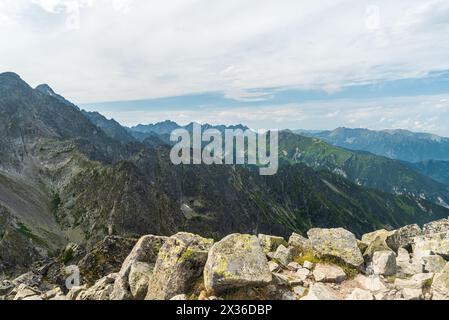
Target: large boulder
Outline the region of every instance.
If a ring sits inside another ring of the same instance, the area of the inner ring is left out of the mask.
[[[442,219],[440,220],[431,222],[423,226],[423,231],[424,235],[434,234],[436,233],[449,232],[449,219]]]
[[[424,257],[423,256],[422,260],[424,267],[424,271],[431,273],[440,273],[444,268],[446,264],[446,262],[441,256],[437,255],[432,255]]]
[[[295,255],[296,249],[292,247],[288,247],[288,248],[283,245],[280,245],[277,249],[273,256],[273,259],[279,263],[284,266],[288,266],[288,264],[292,262]]]
[[[146,292],[142,296],[142,292],[146,290],[150,277],[160,249],[168,238],[160,236],[147,235],[140,238],[124,261],[117,277],[111,297],[111,300],[119,300],[142,299],[146,296]],[[133,275],[133,281],[134,291],[139,293],[137,298],[132,292],[130,284],[130,275],[133,265],[135,270],[139,267],[139,272],[135,272]],[[141,263],[145,264],[145,268],[140,268],[142,267]],[[138,283],[138,289],[134,286]],[[141,273],[145,270],[145,274]],[[140,279],[136,279],[137,276]]]
[[[297,253],[301,253],[310,251],[312,250],[312,246],[310,240],[297,233],[292,233],[292,234],[289,239],[288,244],[290,246],[295,248],[297,252]]]
[[[434,276],[433,282],[431,287],[433,291],[433,299],[436,300],[449,300],[449,263],[447,263],[443,270],[439,273]]]
[[[374,274],[378,275],[391,276],[396,274],[396,256],[394,252],[390,251],[378,251],[374,253],[372,261],[373,261],[373,268]]]
[[[207,260],[208,253],[213,243],[213,240],[203,238],[197,235],[181,232],[167,239],[159,251],[156,263],[149,283],[147,295],[145,299],[150,300],[168,300],[177,295],[187,293],[198,280],[202,274],[203,268]]]
[[[402,277],[406,277],[411,276],[415,274],[422,273],[424,270],[423,265],[420,259],[411,259],[409,252],[407,250],[403,248],[399,248],[398,251],[396,260],[397,268],[397,275]]]
[[[332,229],[319,229],[317,228],[309,230],[308,235],[314,251],[321,257],[329,257],[336,258],[349,265],[356,268],[360,268],[363,264],[364,260],[357,243],[357,240],[354,234],[342,228]]]
[[[76,300],[110,300],[110,296],[112,292],[115,280],[118,276],[118,273],[113,273],[102,278],[96,282],[93,286],[86,290],[81,292],[77,295]]]
[[[387,237],[390,235],[390,231],[384,229],[376,231],[363,235],[361,241],[366,247],[363,251],[363,256],[366,262],[371,262],[373,256],[375,252],[380,251],[392,251],[388,246],[386,242]]]
[[[112,273],[117,273],[120,269],[123,262],[136,243],[138,239],[116,236],[107,236],[105,239],[96,244],[90,252],[86,254],[86,256],[80,260],[79,265],[80,272],[84,280],[87,284],[92,285],[95,281]]]
[[[341,299],[337,291],[334,290],[322,283],[314,283],[310,288],[308,294],[304,297],[300,299],[302,300],[339,300]]]
[[[204,271],[204,283],[207,291],[211,293],[220,293],[230,289],[245,287],[252,287],[268,285],[272,280],[272,275],[269,268],[267,259],[259,242],[255,236],[239,234],[231,234],[220,241],[214,244],[210,251]]]
[[[339,267],[335,265],[319,264],[321,263],[317,264],[313,272],[314,277],[317,282],[339,283],[343,282],[346,278],[346,275],[344,271]]]
[[[137,261],[132,264],[128,279],[129,281],[129,286],[130,292],[132,296],[135,300],[143,300],[147,294],[148,288],[148,284],[151,278],[152,273],[154,266],[147,263]]]
[[[424,257],[427,256],[436,254],[441,256],[447,260],[449,260],[449,232],[443,232],[441,233],[429,234],[421,236],[418,236],[413,239],[413,258],[418,261]]]
[[[271,236],[272,235],[259,234],[258,237],[261,245],[265,253],[276,251],[280,245],[288,246],[287,245],[287,243],[283,237]]]
[[[410,250],[412,244],[415,237],[423,234],[421,229],[418,225],[414,224],[412,225],[408,225],[396,230],[390,232],[390,233],[386,238],[386,242],[389,247],[393,250],[397,252],[399,248],[403,247]]]

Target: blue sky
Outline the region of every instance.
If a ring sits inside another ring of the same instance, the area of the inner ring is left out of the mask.
[[[194,121],[217,123],[244,123],[255,128],[288,128],[324,129],[342,126],[381,129],[401,128],[449,136],[448,122],[449,18],[449,2],[445,0],[332,0],[310,1],[284,0],[232,0],[222,1],[200,0],[143,1],[133,0],[1,0],[0,5],[0,37],[8,40],[8,46],[0,46],[0,71],[14,71],[31,84],[47,83],[63,96],[89,110],[96,110],[127,125],[171,119],[183,123]]]

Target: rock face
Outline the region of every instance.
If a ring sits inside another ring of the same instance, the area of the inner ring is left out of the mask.
[[[397,268],[396,263],[396,257],[394,253],[390,251],[378,251],[374,253],[373,258],[373,268],[374,274],[378,275],[389,276],[395,275],[397,270],[395,269]]]
[[[335,229],[313,229],[309,230],[308,235],[314,251],[320,256],[327,256],[341,260],[345,263],[356,268],[360,268],[364,262],[363,257],[358,246],[356,237],[350,232],[341,228]]]
[[[219,293],[224,292],[229,289],[251,286],[262,286],[267,285],[271,282],[272,278],[267,259],[256,237],[250,235],[232,234],[217,243],[211,248],[204,271],[204,284],[208,292]]]
[[[157,260],[148,287],[147,300],[165,300],[170,299],[176,295],[183,294],[189,291],[202,274],[203,268],[207,260],[208,253],[213,243],[213,240],[203,238],[199,236],[188,233],[178,233],[168,239],[161,248],[158,254]]]

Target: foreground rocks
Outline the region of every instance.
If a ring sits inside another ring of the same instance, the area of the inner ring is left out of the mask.
[[[306,237],[295,233],[287,240],[277,236],[263,235],[232,234],[216,242],[197,235],[182,232],[170,237],[147,235],[137,239],[117,237],[108,237],[82,256],[76,245],[71,245],[60,254],[64,257],[51,261],[46,261],[31,271],[12,279],[0,281],[0,300],[192,300],[243,299],[318,300],[449,300],[449,263],[448,259],[449,221],[445,219],[425,225],[422,229],[416,225],[406,226],[397,230],[379,230],[362,236],[359,241],[350,231],[342,229],[311,229]],[[60,281],[52,283],[55,279],[64,279],[66,266],[62,261],[70,263],[72,267],[81,269],[81,283],[68,289]],[[67,254],[68,250],[79,254]]]

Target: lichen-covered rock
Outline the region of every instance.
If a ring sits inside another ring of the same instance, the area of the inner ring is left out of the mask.
[[[267,259],[262,249],[258,240],[255,236],[240,234],[231,234],[220,241],[214,244],[210,251],[204,271],[204,283],[207,291],[210,292],[220,293],[230,289],[245,287],[254,287],[268,285],[272,279],[272,275],[269,268]]]
[[[286,241],[283,237],[271,236],[272,235],[259,234],[258,237],[261,245],[265,253],[276,251],[280,245],[287,246],[287,242]]]
[[[394,286],[398,289],[400,290],[405,288],[414,289],[422,289],[426,287],[430,286],[434,277],[434,273],[421,273],[413,275],[411,278],[405,279],[401,279],[399,278],[395,279]]]
[[[423,228],[423,233],[424,235],[428,235],[438,233],[449,232],[449,219],[443,219],[435,221],[434,221],[424,225]]]
[[[437,255],[431,255],[422,258],[422,262],[424,266],[424,271],[431,273],[440,273],[444,268],[446,264],[446,262],[441,256]]]
[[[363,265],[364,261],[363,257],[357,244],[357,240],[354,234],[342,228],[332,229],[319,229],[317,228],[309,230],[308,236],[312,244],[313,250],[320,256],[327,256],[336,258],[347,264],[356,268],[359,268]]]
[[[148,285],[151,278],[152,273],[154,266],[147,263],[137,261],[132,264],[128,279],[129,279],[129,285],[130,291],[132,295],[135,300],[143,300],[148,292]]]
[[[447,260],[449,259],[449,232],[430,234],[415,237],[413,241],[413,257],[415,260],[419,260],[426,256],[432,255],[436,254],[441,256]]]
[[[93,286],[86,290],[80,292],[76,299],[77,300],[110,300],[110,296],[112,292],[115,281],[119,274],[115,273],[106,276],[97,281]]]
[[[363,256],[366,262],[371,262],[374,253],[378,251],[393,251],[389,247],[386,242],[387,237],[389,236],[391,232],[383,229],[363,235],[361,241],[366,245],[366,249],[363,252]]]
[[[82,285],[84,286],[75,286],[71,288],[67,294],[67,300],[77,300],[77,298],[82,292],[87,290],[87,285]]]
[[[148,287],[147,300],[167,300],[177,295],[188,292],[201,275],[204,266],[207,260],[208,253],[213,243],[213,240],[203,238],[197,235],[181,232],[169,238],[160,249],[154,269]],[[258,245],[260,245],[256,237]]]
[[[386,242],[389,247],[396,252],[397,252],[399,248],[403,247],[410,250],[412,244],[415,237],[423,234],[421,229],[418,225],[414,224],[412,225],[408,225],[396,230],[390,232],[390,233],[386,238]]]
[[[342,282],[346,279],[346,275],[344,271],[339,267],[335,265],[330,265],[320,264],[321,263],[317,264],[313,272],[314,277],[317,282],[337,283],[341,283]]]
[[[399,248],[396,260],[397,268],[397,275],[401,277],[407,277],[416,274],[424,272],[423,265],[420,259],[411,259],[410,256],[409,252],[405,249],[403,248]]]
[[[297,251],[297,253],[301,253],[310,251],[312,250],[312,246],[310,240],[297,233],[293,233],[290,237],[288,243],[289,246],[294,247]]]
[[[375,252],[372,259],[373,263],[373,268],[374,274],[388,276],[395,275],[397,270],[395,269],[397,268],[396,261],[396,255],[391,251],[379,251]]]
[[[433,292],[433,300],[449,300],[449,263],[447,263],[443,270],[439,273],[434,276],[433,282],[431,287]]]
[[[142,299],[146,296],[146,292],[142,294],[143,287],[148,286],[148,281],[150,277],[160,249],[168,238],[166,237],[150,235],[147,235],[140,238],[124,261],[122,265],[111,296],[111,300],[121,300]],[[134,289],[139,295],[137,298],[132,292],[130,282],[130,273],[133,265],[140,262],[145,264],[150,268],[145,268],[146,275],[144,275],[140,272],[135,274],[133,281]],[[141,282],[146,281],[145,285]],[[139,279],[135,279],[137,275]],[[137,283],[138,287],[135,286]]]
[[[308,294],[304,297],[300,299],[302,300],[339,300],[341,299],[337,291],[334,290],[322,283],[314,283],[310,288]]]
[[[290,263],[291,263],[294,257],[295,253],[295,248],[291,247],[285,247],[284,245],[280,245],[273,256],[274,261],[275,260],[284,266],[286,266]]]
[[[97,280],[111,273],[117,273],[120,269],[123,262],[136,243],[138,239],[115,236],[107,236],[104,240],[97,243],[94,247],[85,257],[80,260],[79,265],[80,272],[85,282],[91,285]]]

